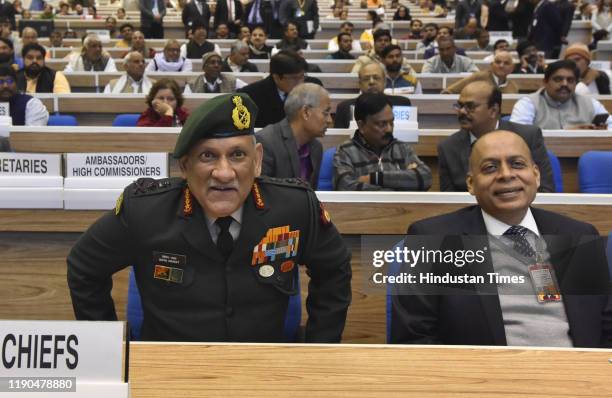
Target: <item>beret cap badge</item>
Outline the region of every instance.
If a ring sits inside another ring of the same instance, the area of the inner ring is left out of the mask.
[[[250,127],[251,115],[247,107],[243,105],[241,96],[235,96],[231,99],[235,106],[232,112],[232,119],[236,128],[242,130]]]

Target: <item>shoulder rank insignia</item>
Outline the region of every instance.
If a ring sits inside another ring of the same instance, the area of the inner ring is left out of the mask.
[[[329,212],[325,209],[323,204],[321,203],[319,203],[320,209],[320,217],[321,221],[324,226],[327,226],[331,224],[331,218]]]
[[[265,206],[264,202],[262,198],[258,183],[254,181],[252,188],[252,192],[256,207],[259,209],[263,209]]]
[[[234,124],[237,129],[242,130],[250,127],[250,123],[251,115],[247,107],[243,105],[241,96],[234,96],[231,101],[236,105],[232,112],[232,119]]]
[[[186,216],[191,216],[193,212],[192,197],[189,187],[186,186],[183,191],[183,215]]]
[[[123,192],[122,192],[116,201],[115,211],[115,215],[118,216],[120,213],[123,201]]]

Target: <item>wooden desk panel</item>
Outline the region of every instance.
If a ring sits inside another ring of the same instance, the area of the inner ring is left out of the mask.
[[[514,397],[537,396],[547,397],[612,396],[610,377],[610,350],[559,350],[547,349],[428,346],[345,346],[341,345],[175,344],[159,344],[135,343],[130,346],[130,377],[131,393],[134,398],[223,396],[221,397],[328,397],[332,396],[355,397],[411,396],[420,397]]]

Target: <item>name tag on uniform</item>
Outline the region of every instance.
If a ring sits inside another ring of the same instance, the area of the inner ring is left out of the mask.
[[[154,268],[154,272],[153,277],[156,279],[164,280],[168,282],[179,283],[183,283],[183,269],[186,264],[186,255],[158,252],[153,252]]]

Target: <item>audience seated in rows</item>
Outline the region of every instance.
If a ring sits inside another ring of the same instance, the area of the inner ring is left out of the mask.
[[[19,93],[17,86],[17,74],[14,68],[8,65],[0,65],[0,102],[8,102],[10,115],[12,119],[12,124],[16,126],[46,126],[49,114],[45,106],[38,98],[25,94]]]
[[[338,147],[333,159],[334,169],[333,185],[335,190],[366,191],[421,191],[430,189],[432,181],[432,175],[428,166],[419,159],[409,144],[398,140],[393,136],[394,118],[391,100],[384,94],[363,93],[355,101],[355,117],[358,127],[351,140],[345,142]]]
[[[154,83],[147,96],[146,101],[148,108],[143,112],[138,120],[137,125],[143,127],[180,127],[184,125],[189,115],[187,109],[183,107],[184,99],[177,83],[171,79],[163,78]]]
[[[268,37],[264,28],[260,26],[255,26],[252,30],[250,38],[249,47],[249,55],[251,59],[270,59],[273,47],[266,44],[267,37]]]
[[[446,89],[442,90],[442,94],[459,94],[465,86],[473,81],[482,80],[488,81],[495,85],[500,89],[502,93],[519,93],[519,88],[515,83],[507,79],[508,75],[512,73],[514,66],[512,56],[508,51],[497,51],[495,54],[489,70],[479,71],[450,85],[448,85]]]
[[[202,59],[203,74],[186,84],[184,93],[230,93],[246,85],[242,80],[238,79],[231,73],[222,73],[222,58],[217,54],[212,52],[204,55]]]
[[[348,21],[346,21],[341,23],[339,30],[339,34],[342,33],[348,34],[351,39],[351,46],[348,52],[353,51],[360,52],[362,51],[361,42],[357,39],[353,40],[352,36],[354,28],[354,24]],[[329,40],[327,48],[329,52],[335,52],[340,50],[340,46],[339,35]]]
[[[326,57],[327,59],[346,60],[354,60],[355,58],[350,52],[353,48],[352,44],[354,41],[351,35],[345,32],[340,32],[336,38],[335,38],[338,44],[337,46],[338,50],[330,54]]]
[[[358,74],[358,81],[360,93],[383,93],[385,88],[385,71],[379,63],[372,62],[362,67]],[[334,121],[334,128],[349,128],[350,123],[353,119],[353,109],[355,105],[356,98],[341,101],[337,106]],[[411,103],[407,96],[399,96],[389,95],[388,98],[393,106],[410,106]]]
[[[220,47],[216,44],[212,43],[207,40],[208,33],[206,27],[203,25],[198,23],[194,23],[191,29],[192,34],[189,41],[180,47],[180,56],[189,59],[200,59],[205,54],[213,51],[220,55],[221,55]]]
[[[124,48],[132,48],[132,42],[134,29],[133,25],[129,23],[125,23],[120,26],[119,30],[121,34],[121,39],[115,43],[115,47]]]
[[[231,44],[229,56],[223,61],[222,72],[232,72],[236,73],[241,72],[258,72],[257,66],[249,61],[249,47],[244,41],[238,40]]]
[[[575,88],[580,76],[579,69],[572,60],[562,60],[549,64],[544,75],[544,87],[531,94],[523,97],[516,102],[512,111],[511,120],[517,123],[535,125],[543,129],[612,129],[612,117],[608,117],[607,123],[596,127],[592,122],[596,115],[608,113],[603,105],[594,98],[575,93]]]
[[[154,57],[156,53],[154,49],[147,46],[146,43],[144,34],[141,31],[137,30],[132,33],[131,40],[131,47],[129,51],[136,51],[142,54],[145,59],[155,58]]]
[[[565,52],[564,58],[575,62],[580,71],[580,82],[576,85],[576,94],[588,95],[592,94],[607,95],[611,93],[611,85],[610,78],[607,73],[590,67],[591,59],[591,54],[587,46],[581,43],[574,43],[567,48]]]
[[[324,136],[328,126],[331,122],[331,102],[328,92],[321,86],[311,83],[305,83],[297,86],[290,92],[284,105],[286,117],[279,122],[267,126],[256,134],[257,141],[263,144],[264,152],[262,166],[262,175],[281,178],[299,178],[309,182],[312,188],[316,190],[318,181],[323,149],[321,143],[316,139]]]
[[[123,74],[120,78],[111,79],[105,88],[104,93],[109,94],[132,93],[148,93],[155,81],[144,75],[145,67],[145,61],[141,53],[135,51],[130,53],[123,59],[125,72]]]
[[[529,147],[532,156],[540,172],[539,192],[555,192],[551,166],[545,145],[541,129],[535,126],[518,124],[500,119],[502,102],[502,94],[498,87],[489,81],[482,80],[469,83],[461,90],[458,102],[454,105],[461,129],[442,141],[438,146],[438,160],[440,183],[440,191],[467,191],[466,178],[469,168],[468,161],[473,144],[484,135],[492,131],[501,129],[514,132],[522,137]]]
[[[378,62],[384,69],[384,63],[381,56],[383,49],[392,43],[392,37],[389,30],[379,29],[374,32],[374,48],[369,50],[363,55],[359,56],[350,73],[358,73],[361,67],[366,64],[373,62]],[[406,58],[402,58],[402,67],[401,69],[402,73],[407,73],[416,77],[416,71],[411,66]]]
[[[403,59],[401,47],[395,44],[391,44],[383,49],[380,55],[386,70],[385,87],[385,93],[390,94],[422,94],[422,88],[415,75],[402,71],[402,65]]]
[[[147,65],[146,70],[148,72],[191,72],[193,67],[191,60],[181,55],[181,46],[177,40],[173,39],[169,39],[165,44],[163,52],[155,54],[153,60]]]
[[[426,60],[422,68],[421,73],[453,73],[476,72],[479,70],[478,68],[471,58],[457,54],[454,40],[449,37],[445,37],[438,39],[438,48],[439,54],[432,57]]]
[[[84,39],[82,48],[80,52],[74,52],[68,55],[68,63],[63,71],[68,72],[82,72],[86,71],[105,72],[115,72],[117,71],[115,63],[108,53],[103,52],[102,42],[98,35],[94,34],[88,34]]]
[[[66,94],[71,92],[70,86],[63,72],[53,70],[45,65],[46,50],[42,45],[35,43],[24,45],[22,52],[22,57],[24,61],[24,68],[18,71],[17,76],[17,87],[20,92],[24,92],[28,94],[42,93]]]

